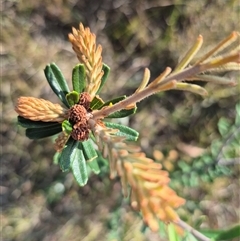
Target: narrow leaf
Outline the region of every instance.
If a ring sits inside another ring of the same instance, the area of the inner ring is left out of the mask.
[[[80,149],[79,148],[75,148],[72,153],[71,160],[71,168],[74,176],[79,185],[82,186],[86,185],[87,181],[88,181],[88,177],[87,170],[86,161],[84,157],[83,151]]]
[[[178,82],[176,85],[176,89],[180,90],[189,91],[193,93],[199,94],[200,95],[205,96],[207,95],[207,91],[203,88],[199,86],[194,84],[180,83]]]
[[[91,102],[90,107],[92,110],[98,110],[99,108],[103,106],[104,102],[99,96],[95,96]]]
[[[166,67],[166,69],[153,81],[148,85],[148,87],[150,86],[154,86],[158,84],[167,76],[171,73],[172,69],[170,67]]]
[[[31,139],[39,139],[51,136],[61,132],[62,130],[61,124],[60,123],[56,123],[56,124],[42,128],[30,128],[26,129],[26,136]]]
[[[87,161],[97,158],[97,156],[98,156],[96,151],[94,147],[93,146],[92,142],[89,138],[88,140],[81,143],[79,144],[81,144],[83,148],[82,149],[85,157]]]
[[[228,119],[227,119],[223,117],[218,121],[218,125],[217,123],[219,131],[222,137],[226,136],[229,132],[231,127],[231,124]]]
[[[133,129],[129,127],[125,126],[115,123],[108,122],[104,122],[104,124],[109,128],[116,129],[120,130],[114,135],[125,137],[127,141],[136,141],[139,135],[139,133]]]
[[[18,124],[25,128],[41,128],[54,126],[58,124],[60,125],[60,123],[56,122],[49,122],[37,121],[33,121],[20,116],[18,116]]]
[[[100,173],[100,169],[98,164],[97,159],[98,156],[96,151],[94,147],[93,146],[92,142],[89,138],[88,140],[81,143],[84,156],[87,161],[87,163],[92,170],[95,174],[99,174]]]
[[[167,229],[169,240],[170,241],[179,241],[178,236],[176,232],[176,231],[175,227],[173,223],[171,223],[167,225]]]
[[[104,72],[104,74],[101,80],[101,83],[99,88],[97,92],[96,93],[96,94],[100,93],[100,92],[106,81],[108,77],[110,71],[110,67],[105,64],[104,63],[102,69]]]
[[[119,111],[113,113],[106,117],[109,118],[122,118],[133,114],[136,113],[137,107],[130,109],[126,110],[128,109],[123,109]]]
[[[68,93],[66,96],[67,101],[70,107],[78,103],[79,101],[79,93],[75,91],[71,91],[73,92]]]
[[[77,149],[78,142],[72,138],[69,138],[68,143],[67,141],[66,146],[63,150],[59,159],[59,164],[62,171],[64,172],[69,170],[71,162],[71,160],[75,158],[75,149]]]
[[[193,57],[194,57],[201,47],[203,42],[203,37],[200,35],[199,35],[195,43],[189,50],[183,58],[179,63],[173,72],[174,73],[179,71],[183,69],[189,64]]]
[[[225,230],[201,230],[199,231],[208,237],[211,238],[215,241],[226,240],[233,240],[235,238],[240,237],[240,226],[239,224],[235,226]]]
[[[190,80],[192,81],[197,80],[210,82],[218,84],[229,85],[235,86],[233,85],[237,84],[232,80],[228,78],[212,75],[194,75],[196,76],[187,79],[185,80]]]
[[[53,163],[56,165],[60,164],[59,163],[59,161],[61,154],[60,152],[56,152],[53,157]]]
[[[236,108],[235,106],[236,110],[235,125],[240,125],[240,101],[237,105],[236,103]]]
[[[236,40],[237,40],[238,34],[237,32],[232,32],[228,37],[223,40],[216,46],[211,50],[199,59],[195,64],[195,65],[203,62],[208,59],[212,56],[215,55],[215,56],[221,51],[226,48]]]
[[[50,86],[54,92],[59,98],[65,106],[69,107],[65,97],[69,90],[67,86],[66,81],[63,76],[59,68],[53,63],[51,64],[46,66],[46,67],[44,70],[45,75],[48,82]]]
[[[233,240],[235,238],[240,237],[240,225],[236,225],[235,227],[230,228],[226,230],[224,230],[215,237],[215,240]]]
[[[70,122],[66,120],[62,122],[62,130],[68,134],[69,136],[71,134],[72,130],[72,126]]]
[[[150,70],[147,68],[145,68],[144,73],[144,75],[141,83],[135,92],[136,93],[137,93],[143,90],[147,85],[149,81],[150,77]]]
[[[72,71],[72,80],[73,90],[74,90],[79,93],[82,93],[84,90],[86,86],[86,75],[85,68],[83,64],[79,64],[75,66]]]
[[[60,86],[61,90],[67,93],[70,91],[67,83],[61,71],[58,66],[54,63],[51,63],[50,66],[53,73],[58,82],[59,86]]]
[[[122,96],[120,96],[116,98],[106,101],[99,109],[103,108],[103,107],[112,105],[117,103],[125,99],[126,99],[126,95]]]

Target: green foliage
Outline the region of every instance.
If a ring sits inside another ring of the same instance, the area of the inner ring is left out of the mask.
[[[126,138],[127,141],[136,141],[138,137],[138,132],[131,128],[126,126],[115,123],[109,122],[104,122],[106,126],[110,128],[116,129],[119,131],[115,134],[118,136],[120,136]]]
[[[65,119],[62,123],[62,128],[63,132],[64,132],[69,135],[71,134],[72,130],[72,126],[70,122],[66,120]]]
[[[75,150],[76,150],[78,146],[78,142],[75,140],[71,138],[69,138],[68,143],[67,141],[66,145],[61,154],[59,157],[59,163],[60,167],[63,172],[68,171],[69,171],[71,164],[74,160],[76,156]],[[78,152],[77,154],[79,154]]]
[[[50,86],[54,92],[59,98],[66,107],[69,107],[69,105],[66,99],[66,95],[69,91],[69,89],[66,81],[61,71],[55,63],[50,63],[52,64],[47,65],[44,71],[46,78]]]
[[[83,142],[79,142],[70,137],[61,153],[55,154],[55,163],[58,163],[63,172],[72,171],[75,179],[80,186],[84,186],[87,182],[88,179],[87,164],[95,174],[100,174],[100,169],[98,163],[98,153],[93,146],[91,139]],[[70,92],[65,79],[57,65],[53,63],[46,66],[44,71],[49,84],[54,92],[67,107],[70,107],[78,103],[80,93],[83,92],[86,86],[85,79],[86,72],[84,66],[80,64],[74,67],[72,73],[72,82],[74,91]],[[26,133],[27,136],[32,139],[38,139],[54,135],[62,131],[69,135],[70,135],[73,127],[68,120],[63,121],[62,124],[58,123],[49,123],[29,121],[21,117],[18,117],[19,124],[27,128]],[[114,123],[104,122],[107,127],[118,130],[117,135],[124,138],[128,141],[136,141],[138,137],[138,132],[129,127]],[[95,97],[91,103],[90,107],[94,110],[102,109],[106,106],[117,103],[127,97],[125,96],[120,96],[104,103],[100,98]],[[108,116],[110,118],[120,118],[136,113],[136,107],[131,109],[118,111]],[[107,79],[110,69],[105,63],[103,67],[104,74],[101,80],[101,84],[98,91],[102,88]]]
[[[85,78],[86,74],[85,72],[85,68],[83,64],[79,64],[75,66],[72,71],[72,80],[73,90],[79,93],[83,92],[83,91],[86,86],[86,82]]]
[[[113,113],[107,116],[107,118],[121,118],[126,117],[128,116],[136,113],[137,108],[136,107],[128,110],[124,109]]]
[[[57,134],[62,131],[61,124],[57,123],[51,125],[43,128],[27,128],[26,131],[26,136],[31,139],[39,139],[51,136]]]
[[[169,240],[170,241],[180,241],[180,238],[176,231],[175,227],[172,223],[168,225],[167,224],[167,229]]]
[[[206,153],[199,157],[193,159],[189,164],[183,160],[178,161],[178,169],[171,174],[172,178],[173,186],[175,182],[182,182],[182,184],[192,186],[198,186],[200,181],[205,182],[211,182],[218,177],[223,176],[229,175],[232,173],[231,164],[232,166],[231,160],[235,158],[239,158],[240,129],[238,121],[240,117],[239,104],[237,104],[235,110],[236,108],[236,114],[234,122],[224,117],[220,118],[218,122],[218,129],[221,136],[217,139],[212,142],[210,147]]]
[[[73,91],[69,93],[66,95],[66,97],[67,101],[70,107],[79,102],[79,92]]]
[[[103,106],[104,102],[103,100],[95,96],[91,102],[90,107],[92,110],[97,110],[101,107]]]
[[[61,125],[60,123],[56,122],[48,122],[38,121],[34,121],[27,119],[23,118],[25,117],[18,116],[18,124],[23,127],[26,128],[42,128],[49,127],[57,125],[55,124]]]
[[[215,241],[232,240],[240,236],[240,226],[239,224],[229,228],[228,229],[222,230],[201,230],[202,233],[208,237],[212,239],[211,240]]]
[[[89,139],[81,143],[80,144],[82,151],[83,149],[84,156],[87,162],[87,163],[91,169],[95,174],[99,174],[100,172],[100,170],[97,159],[98,155],[98,154],[94,147],[93,146],[92,140]]]
[[[79,148],[74,148],[72,153],[71,160],[71,169],[75,178],[75,179],[80,186],[85,186],[88,180],[88,176],[86,162],[84,155],[82,150],[78,147]]]

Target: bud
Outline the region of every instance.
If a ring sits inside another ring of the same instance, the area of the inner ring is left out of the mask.
[[[31,97],[19,97],[17,103],[15,107],[15,111],[21,116],[27,119],[29,119],[33,121],[54,122],[62,122],[67,116],[67,110],[58,104],[53,104],[52,102],[42,99]]]

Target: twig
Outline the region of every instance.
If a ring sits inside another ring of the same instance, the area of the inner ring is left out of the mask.
[[[148,97],[157,92],[157,88],[158,89],[162,86],[172,81],[178,81],[182,80],[191,76],[193,76],[200,72],[202,72],[201,65],[196,65],[198,66],[193,66],[175,74],[173,74],[167,77],[158,84],[153,86],[149,86],[147,87],[143,90],[132,95],[112,106],[107,107],[102,109],[98,111],[93,112],[93,117],[94,119],[98,119],[104,117],[105,117],[112,113],[120,110],[125,108],[130,105],[138,102],[147,97]]]
[[[190,226],[186,223],[180,219],[179,220],[175,222],[175,224],[182,228],[190,233],[200,241],[210,241],[211,239],[207,237],[192,227]]]

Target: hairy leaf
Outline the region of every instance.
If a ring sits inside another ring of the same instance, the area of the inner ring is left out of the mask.
[[[136,141],[139,135],[139,133],[133,129],[129,127],[115,123],[108,122],[104,122],[104,124],[109,128],[116,129],[120,130],[116,133],[117,136],[121,136],[126,137],[126,140],[129,141]]]
[[[63,150],[59,159],[59,163],[60,167],[63,172],[68,171],[69,171],[71,163],[71,162],[75,157],[75,149],[77,149],[78,142],[72,138],[69,138],[68,143],[67,141],[66,146]]]
[[[66,120],[62,122],[62,130],[68,134],[69,136],[71,134],[72,130],[72,126],[70,122]]]
[[[126,99],[126,95],[122,96],[121,96],[110,100],[105,102],[99,109],[101,109],[105,106],[108,106],[112,104],[115,104],[125,99]]]
[[[137,107],[130,109],[126,110],[128,109],[123,109],[119,111],[113,113],[107,116],[107,118],[122,118],[133,114],[136,113]]]
[[[82,150],[78,148],[74,148],[72,152],[71,159],[70,157],[71,163],[71,168],[74,176],[76,180],[80,186],[84,186],[87,183],[88,179],[87,169],[86,165],[86,161]]]
[[[69,89],[65,79],[62,74],[60,70],[55,63],[51,63],[49,66],[48,64],[44,70],[45,75],[50,86],[54,92],[59,98],[65,106],[69,107],[68,103],[65,97],[66,95],[69,91]]]
[[[86,86],[86,75],[85,68],[83,64],[79,64],[75,66],[72,71],[72,80],[73,90],[79,93],[82,93],[84,90]]]
[[[99,96],[95,96],[91,102],[90,107],[92,110],[98,110],[99,108],[103,106],[104,102]]]
[[[87,162],[87,163],[91,169],[95,174],[99,174],[100,173],[100,169],[98,164],[97,159],[98,156],[96,151],[91,140],[89,138],[88,140],[81,143],[82,147],[83,153]]]
[[[66,98],[70,107],[78,103],[79,101],[79,93],[75,91],[73,91],[69,93],[66,95]]]

